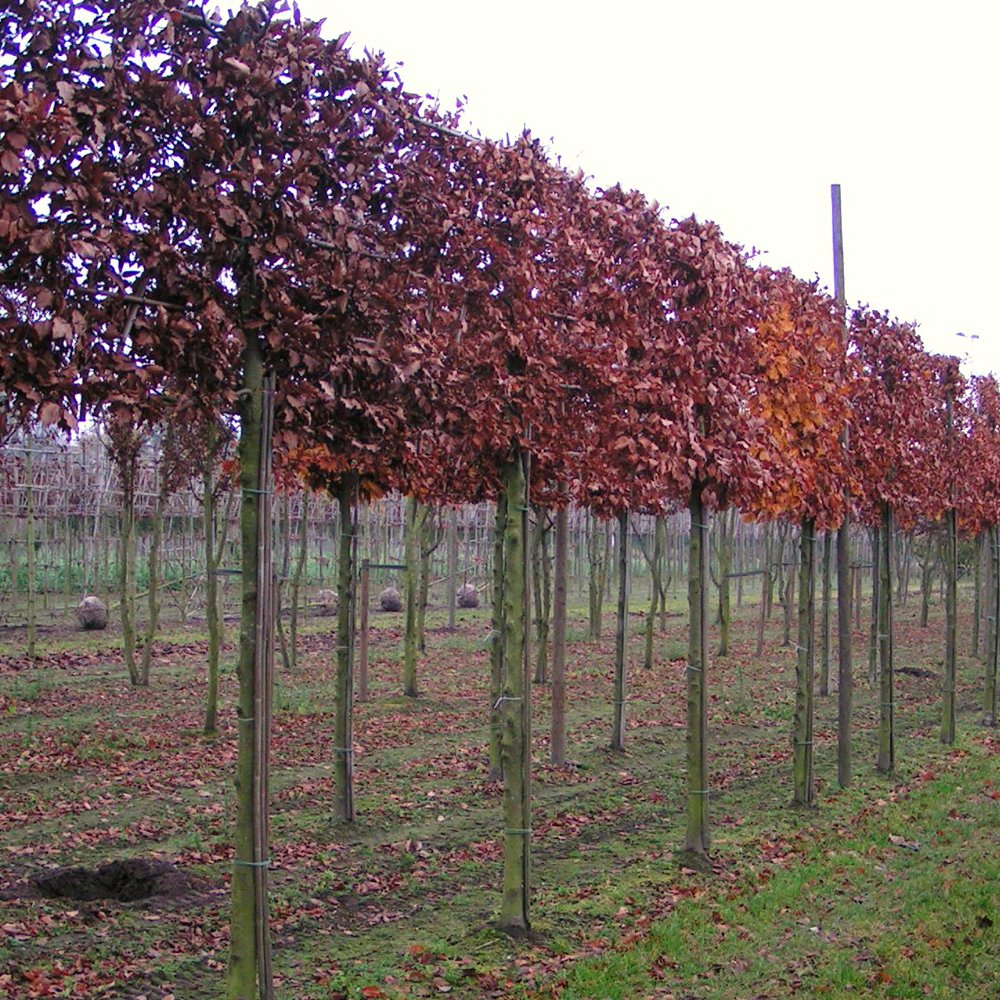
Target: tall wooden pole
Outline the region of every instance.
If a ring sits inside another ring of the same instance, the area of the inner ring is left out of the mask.
[[[945,516],[946,533],[945,550],[946,590],[946,645],[943,678],[942,719],[940,738],[943,744],[954,744],[956,736],[955,696],[957,665],[957,576],[958,571],[957,536],[957,512],[954,505],[953,486],[948,489],[952,495],[950,504]],[[952,372],[949,372],[949,384],[946,394],[946,418],[949,447],[952,445],[954,434],[954,394],[951,383]]]
[[[852,634],[851,630],[850,525],[849,514],[845,511],[844,519],[837,533],[838,647],[838,782],[841,787],[849,787],[852,777],[851,731],[853,705]],[[844,277],[844,258],[841,193],[839,184],[831,185],[835,298],[842,315],[846,312],[846,299]],[[849,447],[849,433],[845,427],[842,437],[844,450]],[[845,324],[844,340],[846,349],[847,333]]]

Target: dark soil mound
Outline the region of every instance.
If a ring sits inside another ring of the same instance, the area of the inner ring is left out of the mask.
[[[145,858],[132,858],[107,863],[96,868],[74,867],[59,869],[34,877],[32,881],[41,895],[51,898],[63,898],[86,901],[109,899],[130,902],[157,896],[176,897],[190,893],[193,887],[191,878],[168,862]]]

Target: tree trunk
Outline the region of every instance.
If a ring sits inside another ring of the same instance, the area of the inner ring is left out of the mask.
[[[732,538],[734,527],[735,510],[723,513],[717,520],[718,528],[716,533],[718,557],[719,625],[720,629],[717,656],[722,657],[728,656],[730,640],[731,606]]]
[[[589,524],[588,539],[588,552],[590,572],[589,577],[590,638],[596,639],[601,637],[604,593],[606,584],[608,547],[608,533],[606,525],[591,512],[588,515]]]
[[[404,696],[415,698],[419,695],[417,681],[417,665],[419,638],[418,633],[418,609],[422,527],[421,506],[415,497],[409,497],[406,503],[404,594],[405,622],[404,641]]]
[[[552,658],[551,722],[551,763],[556,766],[564,766],[566,745],[565,699],[566,693],[565,680],[566,638],[568,514],[567,507],[562,507],[556,512],[555,527],[555,547]]]
[[[457,525],[458,513],[457,508],[452,508],[448,515],[448,584],[449,591],[448,604],[448,626],[453,630],[456,626],[458,575],[457,571],[458,565],[458,529]]]
[[[299,531],[299,544],[295,566],[291,583],[289,635],[290,655],[290,665],[294,671],[297,667],[297,648],[299,613],[302,587],[308,554],[308,533],[310,493],[303,490]]]
[[[891,556],[892,512],[888,504],[882,503],[879,538],[878,632],[880,685],[880,718],[877,769],[882,773],[893,773],[895,766],[894,697],[894,665],[892,605],[892,561]]]
[[[878,673],[881,593],[883,574],[881,563],[883,550],[882,527],[876,526],[872,532],[872,583],[868,681],[870,685],[875,685]]]
[[[989,631],[989,639],[984,674],[983,725],[994,727],[997,721],[997,667],[1000,654],[1000,532],[997,525],[992,525],[989,530],[990,563],[991,567],[990,579],[991,585],[989,604],[992,613]]]
[[[538,507],[536,515],[535,537],[533,541],[533,557],[532,561],[534,578],[533,595],[535,610],[536,634],[536,661],[533,681],[537,684],[544,684],[548,682],[548,656],[552,587],[549,547],[549,535],[551,523],[546,512]]]
[[[612,749],[623,750],[625,737],[626,659],[628,601],[628,547],[627,543],[628,523],[628,515],[624,511],[619,517],[618,560],[618,574],[619,584],[616,626],[614,680],[613,691],[613,720],[611,744]]]
[[[355,512],[358,480],[356,475],[343,475],[337,494],[340,529],[338,560],[338,596],[335,692],[336,710],[334,725],[334,818],[341,822],[352,822],[355,817],[353,793],[353,658],[354,564],[356,533]]]
[[[815,790],[813,774],[814,683],[815,581],[814,555],[815,551],[815,521],[806,518],[801,525],[798,610],[798,631],[793,739],[793,768],[794,802],[795,806],[811,806],[815,804]]]
[[[504,570],[504,543],[507,520],[507,494],[501,494],[497,501],[494,536],[493,583],[493,599],[490,667],[490,722],[489,773],[492,780],[499,780],[503,774],[502,735],[502,717],[499,700],[503,694],[504,672],[504,638],[505,630],[504,595],[506,578]]]
[[[431,573],[430,558],[436,546],[433,541],[434,525],[428,506],[421,504],[418,512],[419,530],[418,534],[420,550],[418,598],[417,603],[417,644],[419,653],[426,653],[426,613],[428,605]]]
[[[655,621],[662,590],[662,568],[665,531],[665,519],[663,515],[657,515],[655,519],[653,555],[650,563],[651,577],[651,606],[645,624],[644,649],[644,656],[643,665],[645,670],[651,670],[653,665],[653,652],[655,625]]]
[[[707,691],[708,546],[707,515],[702,500],[702,485],[696,481],[692,487],[689,507],[691,524],[688,569],[689,637],[687,673],[687,725],[686,748],[687,776],[687,822],[683,853],[704,862],[709,848],[708,810],[707,715],[708,696]]]
[[[500,706],[502,725],[504,844],[503,890],[499,925],[505,931],[522,932],[529,929],[530,875],[530,747],[527,724],[530,717],[530,686],[526,677],[525,637],[527,625],[526,600],[526,515],[527,501],[526,480],[520,456],[517,452],[504,472],[507,516],[504,537],[504,624],[503,647],[506,670]]]
[[[133,463],[128,472],[123,472],[123,488],[121,522],[121,549],[119,591],[124,653],[128,672],[132,686],[144,686],[136,655],[136,541],[135,518],[135,483],[136,471]],[[127,474],[128,482],[124,481]]]
[[[820,676],[819,693],[822,698],[829,695],[831,656],[832,583],[832,533],[828,531],[824,533],[822,564],[822,595],[820,663]]]
[[[25,530],[26,546],[27,590],[27,654],[30,661],[34,662],[36,658],[37,624],[37,588],[35,518],[33,475],[32,446],[31,442],[27,440],[23,467],[26,489],[26,526]],[[15,574],[12,584],[12,591],[16,593],[17,583]]]
[[[259,700],[256,665],[260,633],[258,615],[261,595],[259,589],[262,496],[261,487],[263,412],[262,386],[263,382],[262,360],[259,342],[250,336],[243,353],[243,390],[240,394],[240,437],[238,449],[241,491],[241,608],[238,674],[238,739],[235,784],[236,824],[234,834],[235,857],[231,887],[230,949],[225,1000],[248,1000],[256,995],[258,965],[261,958],[259,929],[267,936],[267,927],[258,927],[258,893],[257,866],[264,866],[266,859],[257,857],[256,831],[261,820],[254,786],[258,771],[256,728],[263,720],[255,718]]]
[[[957,511],[953,508],[946,511],[945,516],[946,537],[945,542],[946,600],[945,656],[943,675],[941,742],[947,745],[953,744],[956,736],[956,717],[955,706],[957,659],[957,584],[958,564]]]
[[[216,446],[214,425],[210,425],[209,436],[206,449],[207,455],[202,477],[205,575],[206,625],[208,633],[207,685],[204,730],[205,735],[214,735],[217,731],[219,668],[221,641],[218,576],[223,550],[222,544],[217,547],[215,522],[216,518],[214,459]]]
[[[838,783],[842,788],[850,786],[852,778],[852,725],[854,680],[853,676],[852,647],[850,518],[846,513],[837,534],[838,651]]]
[[[140,682],[142,686],[148,686],[151,668],[153,644],[158,627],[161,609],[159,584],[160,580],[160,557],[162,544],[164,512],[168,493],[168,484],[162,474],[153,515],[152,536],[148,560],[148,619],[144,636],[140,669]]]

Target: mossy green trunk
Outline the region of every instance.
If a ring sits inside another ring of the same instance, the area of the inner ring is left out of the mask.
[[[957,600],[958,546],[957,513],[954,508],[946,510],[945,519],[946,624],[945,629],[945,654],[943,676],[941,742],[948,745],[953,744],[956,736],[956,714],[955,705],[957,662]]]
[[[238,669],[239,688],[237,708],[237,762],[235,780],[236,823],[234,833],[235,862],[233,868],[231,894],[230,948],[225,1000],[251,1000],[256,995],[258,951],[255,905],[254,850],[255,701],[257,693],[255,671],[259,593],[258,584],[260,528],[259,524],[262,414],[262,361],[259,344],[251,335],[243,354],[243,391],[240,396],[240,437],[238,451],[241,492],[240,532],[241,564],[241,608]]]
[[[344,475],[337,492],[340,533],[338,551],[338,593],[339,599],[337,615],[335,688],[336,712],[334,723],[334,819],[341,822],[352,822],[355,817],[353,794],[353,662],[354,638],[353,634],[355,521],[354,515],[357,486],[357,476]]]
[[[503,890],[499,924],[507,931],[523,931],[529,929],[530,865],[530,752],[529,747],[530,687],[526,682],[525,637],[527,628],[525,550],[526,481],[520,456],[515,452],[515,458],[504,470],[507,518],[504,534],[504,625],[503,640],[505,675],[501,700],[502,737],[504,840]]]
[[[709,850],[708,806],[707,723],[707,693],[708,545],[707,514],[702,501],[701,484],[697,482],[692,487],[689,509],[691,524],[688,569],[689,634],[687,674],[687,722],[686,745],[687,780],[687,823],[683,851],[704,858]]]
[[[892,533],[892,511],[888,504],[882,503],[878,551],[878,600],[877,633],[879,656],[880,723],[879,730],[877,768],[880,773],[893,773],[895,766],[894,688],[894,672],[891,537]]]
[[[798,806],[812,806],[815,800],[813,773],[813,744],[814,712],[813,695],[814,673],[815,591],[814,542],[815,522],[806,518],[801,525],[798,605],[798,628],[795,702],[793,728],[793,803]]]

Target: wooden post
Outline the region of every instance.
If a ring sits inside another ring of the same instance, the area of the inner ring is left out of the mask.
[[[958,546],[957,513],[954,507],[953,486],[949,490],[952,494],[950,506],[945,515],[946,535],[945,546],[946,600],[946,638],[943,677],[942,720],[940,738],[942,743],[949,745],[954,743],[956,735],[955,693],[957,668],[957,600]],[[949,382],[946,391],[946,421],[949,446],[953,444],[954,431],[953,420],[953,401],[952,377],[955,373],[948,371]]]
[[[850,785],[852,777],[851,737],[853,705],[853,687],[850,566],[851,559],[849,515],[846,510],[837,535],[838,645],[838,783],[842,788]],[[831,188],[835,298],[842,316],[846,310],[841,189],[839,184],[833,184]],[[841,438],[845,452],[849,447],[849,434],[846,427]],[[845,325],[844,344],[846,350],[847,334]]]

